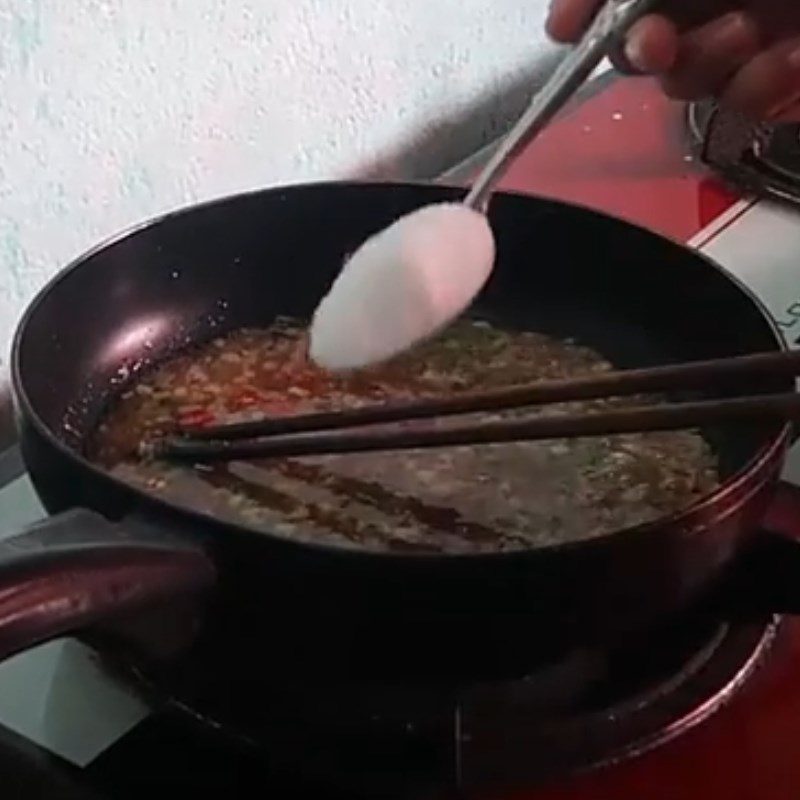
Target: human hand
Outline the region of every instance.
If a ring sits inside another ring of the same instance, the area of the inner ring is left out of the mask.
[[[664,0],[664,11],[642,18],[630,31],[623,53],[612,60],[622,70],[657,75],[666,93],[675,99],[694,100],[715,96],[724,105],[761,120],[777,122],[800,121],[800,0]],[[580,37],[602,0],[553,0],[546,30],[553,39],[563,43],[574,42]]]

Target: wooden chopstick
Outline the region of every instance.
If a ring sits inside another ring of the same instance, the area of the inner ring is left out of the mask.
[[[245,441],[216,441],[166,440],[155,444],[153,456],[204,463],[248,459],[418,449],[582,437],[683,429],[737,422],[777,423],[800,419],[800,393],[779,394],[640,407],[586,414],[564,415],[521,420],[474,423],[427,431],[381,431],[369,430],[277,436],[265,439]]]
[[[353,409],[265,419],[225,425],[185,428],[182,432],[186,438],[198,440],[238,440],[305,432],[329,430],[409,420],[451,416],[552,403],[704,388],[765,376],[776,377],[797,375],[800,371],[800,351],[785,352],[779,351],[649,368],[607,372],[573,379],[544,381],[511,388],[433,400],[379,404]]]

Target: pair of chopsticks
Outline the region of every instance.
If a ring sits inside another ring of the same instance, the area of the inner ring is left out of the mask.
[[[651,368],[608,372],[567,380],[551,380],[510,388],[428,401],[380,404],[335,412],[316,413],[209,427],[184,429],[182,436],[156,442],[152,453],[157,457],[186,461],[207,462],[263,458],[431,448],[612,435],[630,433],[686,429],[732,423],[776,423],[800,419],[800,395],[794,392],[642,406],[605,411],[501,421],[475,421],[434,430],[369,430],[374,425],[614,397],[715,388],[732,388],[745,381],[800,375],[800,352],[772,352],[707,361],[701,361]]]

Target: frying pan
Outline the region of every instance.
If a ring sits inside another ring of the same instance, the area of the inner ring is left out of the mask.
[[[188,670],[219,669],[220,680],[236,681],[237,671],[261,676],[426,680],[519,674],[578,647],[605,645],[665,623],[706,602],[791,612],[799,585],[795,543],[758,531],[793,436],[790,427],[773,425],[705,432],[720,460],[725,480],[718,490],[683,513],[597,539],[508,554],[455,555],[379,553],[299,542],[227,524],[123,484],[83,459],[81,447],[105,405],[135,372],[180,347],[241,326],[267,325],[277,314],[308,317],[347,256],[368,236],[419,205],[461,197],[457,189],[405,184],[322,183],[255,192],[188,208],[142,225],[82,256],[47,285],[26,311],[13,342],[13,392],[24,461],[50,519],[0,544],[0,657],[63,634],[77,633],[157,685],[182,675],[168,690],[179,695]],[[494,199],[490,213],[498,242],[497,270],[476,304],[475,312],[504,326],[572,337],[604,354],[619,368],[781,349],[783,341],[764,309],[740,284],[704,257],[646,231],[587,209],[509,193]],[[753,392],[792,390],[792,382],[777,380],[750,387]]]

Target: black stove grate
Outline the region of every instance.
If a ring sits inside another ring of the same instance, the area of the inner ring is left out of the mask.
[[[755,122],[742,115],[722,109],[712,100],[687,105],[687,125],[693,150],[703,162],[739,192],[758,197],[768,197],[800,205],[800,124],[771,125]]]
[[[124,800],[146,796],[157,788],[177,790],[179,796],[209,797],[232,791],[278,796],[285,800],[313,796],[320,800],[381,798],[403,800],[482,795],[490,789],[532,788],[546,781],[639,755],[694,727],[732,699],[768,654],[777,630],[777,622],[765,619],[735,624],[703,619],[653,634],[612,654],[584,654],[528,679],[460,687],[392,690],[360,687],[360,702],[350,706],[356,687],[323,694],[320,688],[265,685],[243,705],[240,693],[255,688],[245,684],[225,693],[205,687],[205,715],[174,704],[165,706],[108,749],[86,769],[75,769],[0,728],[0,776],[17,800],[47,796],[91,800]],[[324,700],[318,720],[309,711]],[[265,713],[273,724],[264,726]]]
[[[638,755],[683,733],[722,707],[760,664],[775,635],[775,622],[766,619],[735,624],[694,616],[608,652],[582,652],[524,679],[457,685],[402,686],[288,683],[232,666],[223,657],[198,671],[196,657],[176,679],[182,690],[181,701],[172,703],[172,712],[206,741],[217,741],[219,748],[284,774],[298,773],[320,785],[345,788],[352,797],[422,798],[457,789],[468,794],[490,789],[529,787],[559,777]],[[125,755],[123,741],[120,759],[137,764],[142,756]]]

